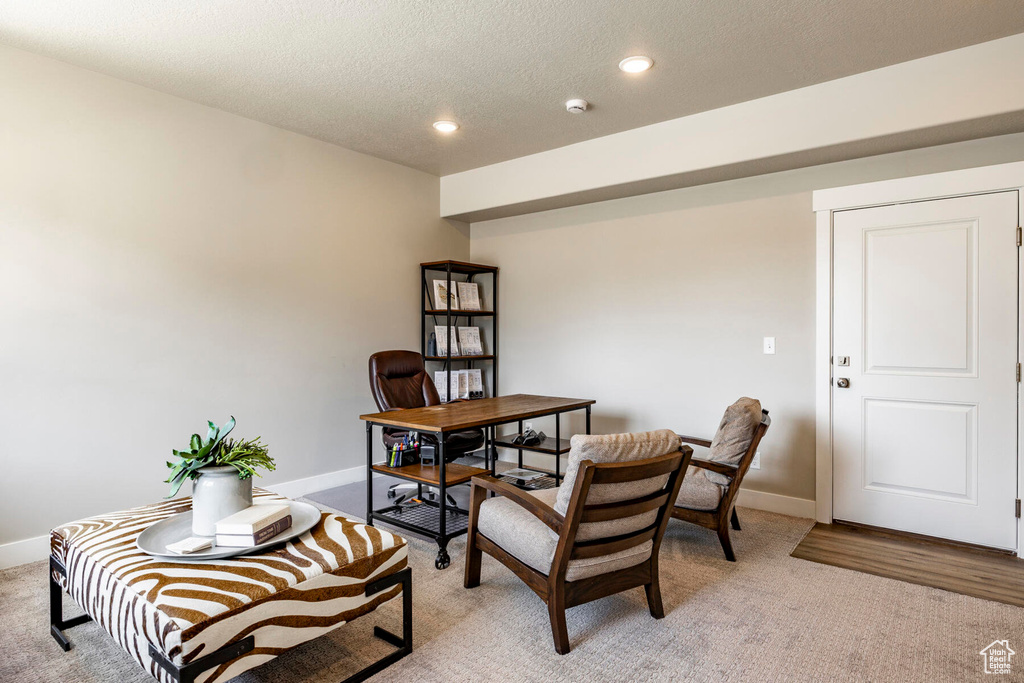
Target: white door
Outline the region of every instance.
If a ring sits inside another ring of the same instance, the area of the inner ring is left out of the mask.
[[[1016,549],[1017,386],[1018,195],[1014,191],[838,212],[834,213],[833,448],[833,518],[999,548]]]

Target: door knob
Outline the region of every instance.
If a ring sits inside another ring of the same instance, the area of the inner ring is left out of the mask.
[[[838,378],[836,383],[839,388],[849,388],[850,384],[850,380],[847,378]]]

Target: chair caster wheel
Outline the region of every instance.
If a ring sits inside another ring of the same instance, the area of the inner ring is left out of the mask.
[[[435,568],[438,570],[442,570],[448,568],[450,565],[450,557],[446,551],[442,550],[438,552],[438,556],[435,559]]]

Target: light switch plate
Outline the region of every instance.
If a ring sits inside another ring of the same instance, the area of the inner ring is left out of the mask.
[[[761,454],[759,450],[757,450],[751,462],[750,469],[755,469],[760,470],[760,462]]]
[[[776,352],[776,337],[764,337],[763,348],[763,354],[774,355]]]

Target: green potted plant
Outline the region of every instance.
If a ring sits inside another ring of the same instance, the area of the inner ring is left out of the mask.
[[[258,469],[275,470],[275,464],[260,438],[241,440],[225,439],[236,425],[233,415],[221,428],[209,421],[205,439],[198,434],[192,434],[188,449],[171,451],[179,460],[166,463],[172,474],[165,480],[172,485],[168,498],[175,496],[186,479],[193,480],[192,513],[192,528],[195,535],[214,536],[217,521],[252,505],[252,475],[258,475]]]

